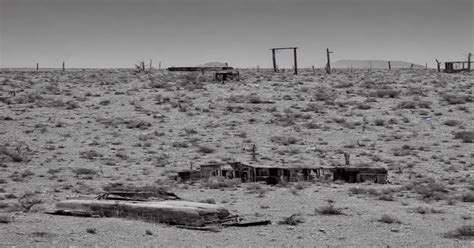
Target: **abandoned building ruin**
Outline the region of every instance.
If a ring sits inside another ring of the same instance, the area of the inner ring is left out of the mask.
[[[383,184],[387,183],[387,177],[388,171],[383,168],[355,167],[331,167],[309,166],[302,166],[290,164],[277,166],[261,163],[257,164],[254,162],[247,163],[237,162],[209,162],[201,165],[199,169],[192,169],[179,172],[177,177],[183,182],[190,181],[194,181],[216,177],[229,178],[227,179],[239,178],[243,182],[264,182],[268,184],[274,184],[290,182],[307,181],[311,181],[319,178],[336,181],[339,180],[351,183],[370,182]]]
[[[170,67],[166,70],[176,72],[200,72],[203,74],[206,72],[213,72],[214,76],[213,77],[215,81],[220,81],[225,82],[223,81],[233,80],[240,81],[240,72],[232,67],[227,66],[227,62],[225,66],[206,66],[184,67]]]
[[[466,72],[470,72],[471,70],[471,66],[474,62],[468,61],[453,61],[451,62],[445,62],[445,67],[444,72],[449,73],[454,73],[466,71]]]

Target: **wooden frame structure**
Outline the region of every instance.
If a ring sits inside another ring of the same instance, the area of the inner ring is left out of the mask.
[[[279,50],[293,50],[294,60],[294,73],[296,76],[298,71],[297,66],[297,51],[298,47],[282,47],[280,48],[273,48],[269,49],[272,51],[272,59],[274,72],[276,72],[278,71],[276,61],[276,51]]]
[[[473,63],[474,62],[466,61],[452,61],[450,62],[445,62],[445,67],[444,72],[449,73],[453,73],[465,71],[469,72],[471,69],[471,63]]]

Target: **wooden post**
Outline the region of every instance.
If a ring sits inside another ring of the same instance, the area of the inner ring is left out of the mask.
[[[326,49],[327,55],[327,63],[326,70],[327,74],[330,74],[331,73],[330,58],[330,53],[333,53],[331,52],[330,52],[328,48]]]
[[[313,74],[315,74],[315,68],[313,64],[312,67]]]
[[[441,62],[436,59],[435,60],[437,64],[437,68],[438,72],[441,72],[440,66]]]
[[[259,66],[257,64],[257,72],[259,72]]]
[[[39,63],[36,63],[36,71],[40,70],[39,69]]]
[[[159,61],[159,69],[161,69],[161,61]]]
[[[149,68],[150,72],[152,69],[152,59],[150,59],[150,63]]]
[[[251,152],[252,156],[252,160],[254,161],[258,160],[256,158],[257,152],[257,148],[255,144],[253,144],[252,147],[252,154]]]
[[[294,74],[296,75],[298,74],[297,63],[297,48],[293,48],[294,52]]]
[[[344,153],[345,165],[348,166],[350,166],[350,154],[349,154],[345,152]]]
[[[425,70],[427,70],[428,69],[427,62],[425,62]]]
[[[468,53],[467,63],[467,67],[466,69],[469,73],[471,69],[471,59],[472,53]],[[463,67],[464,69],[464,65],[463,63]]]
[[[275,49],[271,49],[272,51],[272,56],[273,64],[274,72],[277,72],[276,58],[275,53]]]
[[[391,70],[391,63],[392,62],[388,61],[388,69]]]
[[[65,62],[63,60],[62,67],[62,71],[65,71]]]

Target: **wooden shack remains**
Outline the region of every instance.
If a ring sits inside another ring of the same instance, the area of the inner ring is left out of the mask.
[[[379,168],[357,167],[335,167],[333,170],[333,181],[340,180],[351,183],[371,182],[383,184],[387,183],[387,177],[388,173],[387,169],[383,168]]]
[[[178,177],[183,181],[193,181],[201,179],[207,179],[213,177],[236,178],[240,178],[242,182],[265,182],[269,184],[274,184],[290,182],[307,181],[311,181],[320,178],[334,181],[339,180],[351,183],[369,182],[386,184],[388,171],[384,168],[352,167],[331,167],[309,166],[303,166],[295,164],[278,165],[262,164],[248,164],[240,162],[235,162],[219,163],[215,163],[202,164],[200,170],[178,172]]]
[[[453,61],[449,62],[445,62],[445,67],[444,72],[449,73],[454,73],[466,71],[469,72],[471,69],[471,64],[474,62],[466,61]]]

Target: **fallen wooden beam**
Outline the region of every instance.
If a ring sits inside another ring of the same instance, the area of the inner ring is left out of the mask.
[[[80,213],[85,216],[89,212],[91,216],[110,217],[121,217],[177,225],[200,227],[198,226],[203,226],[207,223],[218,222],[229,217],[230,213],[227,209],[219,205],[195,202],[183,201],[161,201],[139,202],[122,201],[100,200],[66,200],[57,203],[56,206],[58,213]]]
[[[269,220],[264,220],[262,221],[244,222],[228,223],[224,223],[223,226],[227,226],[242,227],[256,226],[265,225],[270,225],[271,223],[271,221]]]

